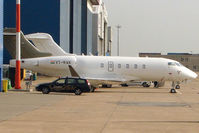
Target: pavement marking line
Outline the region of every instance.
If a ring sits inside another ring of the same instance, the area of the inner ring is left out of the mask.
[[[124,94],[126,93],[121,93],[123,94],[118,101],[116,105],[108,118],[105,123],[100,132],[101,133],[103,133],[104,130],[107,126],[110,120],[114,113],[117,109],[119,106],[120,101],[121,102],[124,97]],[[125,90],[124,89],[124,91],[125,91]]]

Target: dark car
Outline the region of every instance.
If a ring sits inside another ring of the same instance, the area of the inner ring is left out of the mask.
[[[73,78],[67,77],[65,78],[60,78],[52,82],[48,83],[38,84],[40,85],[36,86],[36,90],[38,91],[42,91],[43,94],[47,94],[51,92],[55,92],[59,91],[57,92],[68,91],[73,92],[77,95],[81,95],[82,92],[90,92],[91,90],[91,86],[89,82],[88,81],[88,80],[80,78]]]

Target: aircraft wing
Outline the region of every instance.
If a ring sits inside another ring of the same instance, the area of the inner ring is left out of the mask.
[[[112,82],[118,82],[122,83],[134,80],[138,80],[137,76],[136,78],[135,76],[132,80],[132,76],[129,80],[129,78],[124,76],[125,77],[122,77],[116,74],[102,75],[100,75],[102,76],[93,74],[91,75],[79,75],[77,71],[70,65],[69,64],[69,69],[72,77],[78,77],[86,79],[90,81],[92,85],[93,84],[96,85],[109,82],[109,83]]]

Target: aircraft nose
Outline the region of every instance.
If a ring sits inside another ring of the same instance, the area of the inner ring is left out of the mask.
[[[190,77],[193,79],[195,79],[199,76],[194,72],[193,71],[190,75]]]
[[[196,73],[190,70],[186,71],[186,74],[185,74],[188,79],[196,79],[198,76]]]

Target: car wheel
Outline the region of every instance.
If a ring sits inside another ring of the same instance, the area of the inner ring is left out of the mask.
[[[125,84],[121,84],[122,87],[128,87],[128,84],[124,83]]]
[[[42,93],[45,94],[49,94],[50,93],[50,89],[47,87],[43,87],[42,89]]]
[[[76,90],[75,88],[75,95],[81,95],[82,93],[81,89],[77,88]]]

